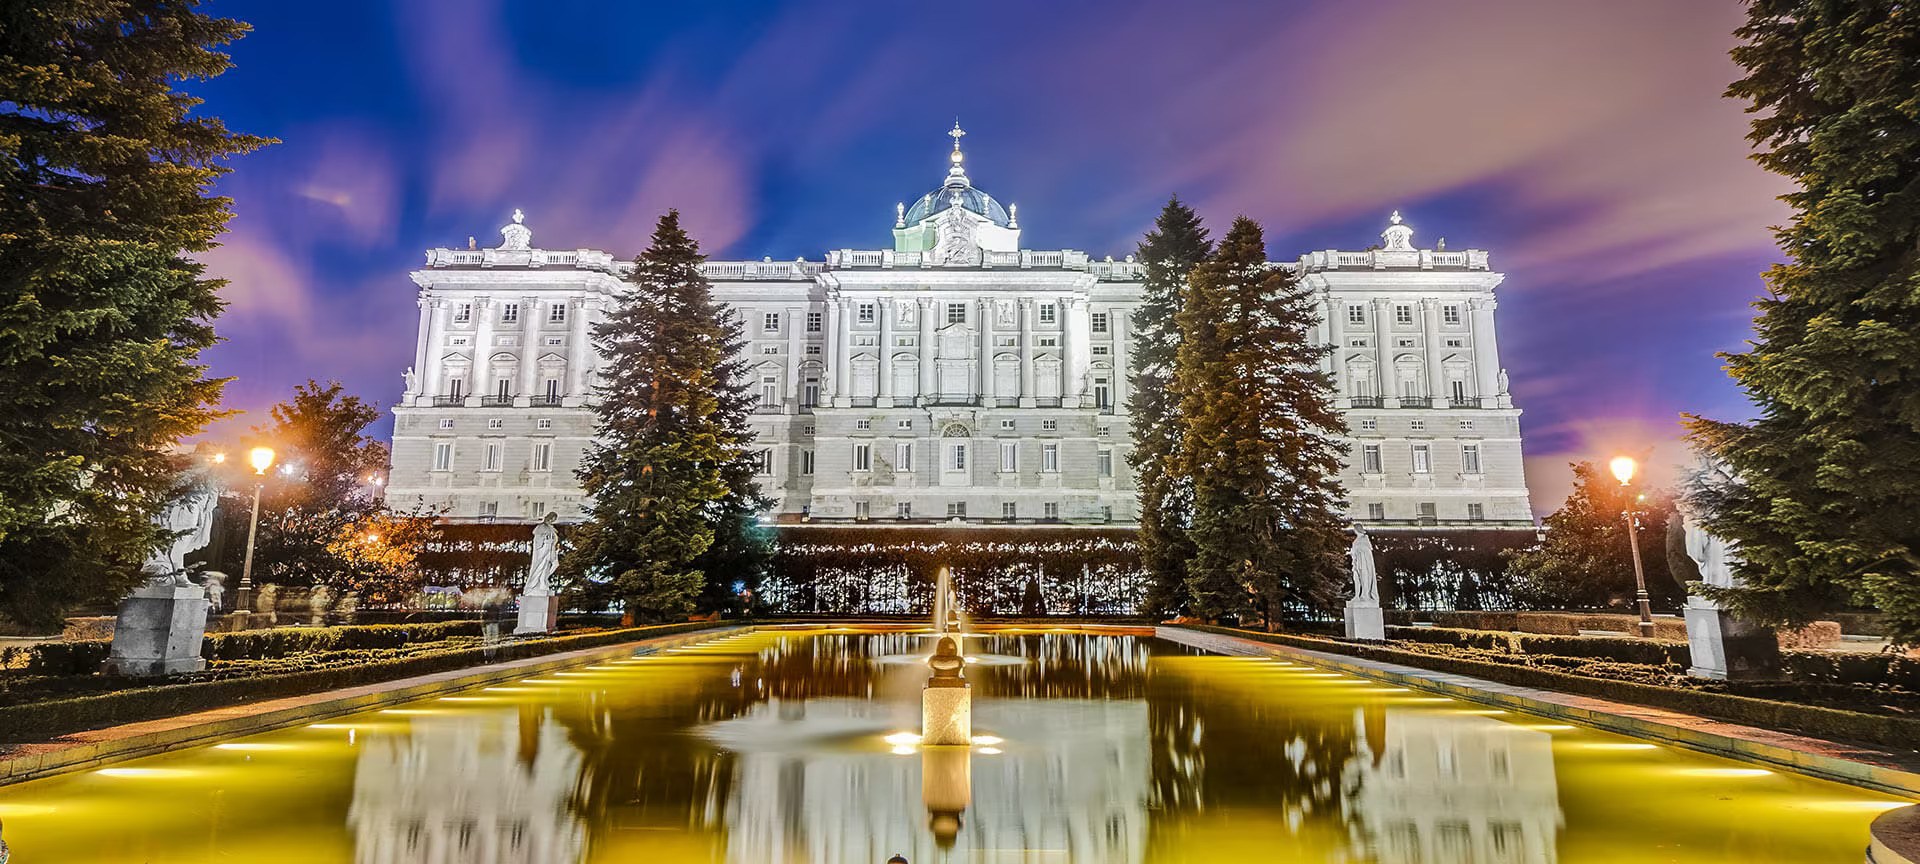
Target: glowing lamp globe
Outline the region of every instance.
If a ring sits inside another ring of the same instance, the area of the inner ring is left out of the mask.
[[[249,456],[250,463],[255,470],[257,474],[264,474],[271,465],[275,456],[275,451],[267,447],[258,447],[251,450]]]
[[[1618,481],[1624,486],[1629,484],[1636,471],[1637,465],[1636,460],[1630,457],[1621,456],[1613,459],[1610,463],[1611,472]]]

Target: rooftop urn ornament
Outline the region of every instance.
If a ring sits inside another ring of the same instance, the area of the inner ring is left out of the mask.
[[[1390,217],[1391,224],[1383,231],[1381,235],[1385,244],[1383,251],[1396,252],[1417,251],[1412,244],[1413,229],[1405,225],[1399,211],[1395,210]]]
[[[905,228],[905,207],[904,203],[896,203],[896,217],[895,228]]]
[[[1009,212],[1009,223],[1007,227],[1011,229],[1018,228],[1017,204],[1010,204],[1008,208]]]
[[[503,237],[503,243],[500,249],[522,251],[531,249],[531,230],[524,225],[524,213],[516,207],[512,215],[512,222],[501,229]]]

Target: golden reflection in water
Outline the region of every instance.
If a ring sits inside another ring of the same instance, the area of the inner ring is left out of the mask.
[[[1857,861],[1872,818],[1901,800],[1266,659],[1201,656],[1179,646],[1129,636],[1023,632],[967,639],[979,737],[971,751],[929,752],[916,741],[918,694],[931,644],[922,634],[835,630],[766,631],[1,789],[0,814],[17,863],[106,864],[221,861],[332,862],[746,862],[780,864],[879,862],[898,852],[915,861],[1199,862],[1293,860],[1390,864]]]

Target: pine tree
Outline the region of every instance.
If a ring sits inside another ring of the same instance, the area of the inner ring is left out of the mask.
[[[1332,379],[1318,367],[1330,348],[1312,340],[1316,315],[1310,295],[1288,271],[1268,265],[1261,226],[1244,216],[1236,220],[1212,256],[1191,272],[1181,311],[1174,393],[1181,410],[1183,473],[1192,483],[1191,540],[1196,550],[1185,579],[1195,614],[1205,617],[1252,613],[1274,625],[1287,602],[1331,608],[1345,579],[1344,493],[1336,480],[1344,447],[1335,436],[1343,425],[1331,402]]]
[[[1622,486],[1592,461],[1571,464],[1575,485],[1562,507],[1544,520],[1546,532],[1543,544],[1505,553],[1516,599],[1526,608],[1589,610],[1619,604],[1631,607],[1637,588],[1624,515],[1630,502],[1638,512],[1638,536],[1648,590],[1656,608],[1677,608],[1683,597],[1681,586],[1673,579],[1664,550],[1667,523],[1674,510],[1670,494],[1658,489],[1638,490]]]
[[[1920,642],[1920,444],[1920,98],[1920,7],[1904,0],[1751,0],[1733,57],[1748,73],[1727,94],[1750,101],[1757,162],[1799,186],[1784,198],[1794,215],[1775,235],[1790,260],[1768,271],[1750,350],[1724,356],[1729,373],[1759,408],[1759,418],[1746,424],[1689,418],[1693,441],[1734,478],[1698,489],[1708,528],[1738,545],[1744,563],[1735,570],[1747,587],[1720,595],[1737,613],[1769,624],[1800,625],[1844,596],[1880,608],[1896,641]]]
[[[729,477],[746,454],[733,414],[742,410],[730,355],[739,338],[712,299],[697,243],[682,230],[677,210],[660,218],[648,249],[637,257],[628,288],[606,320],[594,327],[594,342],[602,357],[603,381],[598,388],[597,435],[577,474],[592,501],[589,521],[578,531],[567,572],[605,581],[612,596],[624,601],[637,618],[659,621],[692,613],[707,581],[696,563],[716,542],[715,520],[729,504]]]
[[[176,475],[167,453],[180,439],[197,433],[223,413],[216,408],[225,381],[208,377],[198,353],[216,342],[211,323],[220,310],[219,287],[189,255],[210,249],[230,214],[228,199],[208,194],[227,158],[270,142],[228,132],[217,119],[191,113],[201,102],[174,89],[179,81],[212,79],[231,65],[219,49],[247,32],[243,23],[201,15],[192,2],[42,0],[8,4],[0,15],[0,200],[0,395],[0,611],[24,624],[51,627],[76,603],[115,600],[139,581],[138,564],[163,539],[151,520],[165,504]]]
[[[715,540],[693,564],[706,577],[700,606],[707,611],[726,610],[746,614],[737,598],[736,584],[757,599],[761,580],[772,559],[771,534],[759,519],[775,503],[762,494],[755,479],[760,469],[760,457],[752,447],[754,437],[749,418],[758,404],[758,396],[752,394],[745,343],[744,320],[723,304],[715,308],[715,325],[723,334],[724,353],[728,359],[716,368],[714,387],[718,405],[714,418],[728,455],[720,471],[727,491],[723,498],[709,507],[709,518]]]
[[[1186,532],[1190,513],[1191,487],[1181,472],[1179,408],[1173,397],[1173,378],[1179,341],[1178,315],[1189,272],[1213,252],[1200,218],[1177,198],[1171,198],[1137,250],[1144,272],[1141,304],[1135,320],[1129,404],[1134,446],[1127,459],[1134,470],[1139,507],[1138,543],[1150,583],[1144,604],[1150,614],[1166,616],[1186,603],[1185,568],[1194,551]]]

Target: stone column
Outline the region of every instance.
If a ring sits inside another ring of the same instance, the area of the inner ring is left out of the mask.
[[[1030,297],[1018,298],[1020,325],[1020,407],[1031,408],[1037,406],[1034,370],[1034,299]]]
[[[540,341],[540,311],[537,297],[528,296],[522,298],[523,324],[520,357],[519,384],[514,403],[515,407],[529,407],[536,384],[538,363],[541,348]]]
[[[1498,377],[1500,372],[1494,321],[1494,313],[1498,302],[1492,297],[1474,299],[1470,301],[1471,325],[1470,335],[1473,347],[1476,389],[1484,407],[1490,404],[1487,400],[1498,398],[1498,407],[1505,408],[1511,407],[1510,396],[1499,393]]]
[[[1398,395],[1391,329],[1392,302],[1385,298],[1375,298],[1372,302],[1374,321],[1375,355],[1379,361],[1376,365],[1376,385],[1384,406],[1398,407]]]
[[[825,368],[821,383],[822,388],[821,401],[823,406],[836,405],[841,391],[838,380],[841,369],[841,362],[838,351],[839,337],[842,329],[839,320],[841,302],[837,297],[829,296],[824,300],[823,319],[823,349],[822,358]]]
[[[422,301],[429,319],[424,342],[419,352],[423,365],[417,370],[422,380],[422,393],[417,395],[415,405],[431,405],[434,397],[442,394],[440,389],[443,379],[443,354],[445,347],[445,333],[450,313],[447,301],[440,299],[430,299]]]
[[[1114,369],[1113,397],[1115,414],[1127,417],[1131,383],[1131,375],[1128,328],[1132,309],[1121,307],[1111,307],[1108,312],[1110,333],[1112,338],[1112,357]],[[1119,469],[1116,465],[1116,475]]]
[[[1351,406],[1349,399],[1350,391],[1347,386],[1345,365],[1343,359],[1346,339],[1344,331],[1346,313],[1345,302],[1336,297],[1329,291],[1322,295],[1329,344],[1333,347],[1328,358],[1328,370],[1332,378],[1338,406],[1343,408]]]
[[[1063,407],[1079,408],[1086,397],[1086,380],[1088,369],[1090,334],[1090,324],[1087,300],[1083,297],[1068,297],[1063,300],[1065,319],[1062,327],[1065,380],[1063,384]]]
[[[930,404],[937,388],[937,353],[934,332],[934,300],[930,297],[920,297],[917,301],[919,332],[918,339],[920,404]]]
[[[994,301],[983,297],[978,303],[980,322],[980,355],[977,370],[979,385],[977,391],[982,407],[995,407],[995,384],[993,370],[993,331]]]
[[[839,304],[838,311],[839,327],[833,347],[836,385],[835,390],[835,407],[851,407],[850,353],[852,320],[854,301],[843,296]]]
[[[476,318],[476,330],[473,345],[473,385],[465,400],[466,407],[478,407],[483,395],[492,395],[493,387],[491,359],[493,335],[493,302],[489,296],[479,296],[474,299],[474,314]]]
[[[805,324],[805,309],[801,307],[787,307],[785,314],[787,333],[787,356],[785,360],[786,394],[786,414],[799,414],[799,406],[804,393],[801,365],[804,360],[803,331]]]
[[[417,327],[415,360],[412,366],[415,375],[410,386],[403,393],[402,404],[415,404],[415,398],[419,395],[421,383],[426,372],[430,327],[433,314],[433,302],[422,296],[417,301],[419,316]]]
[[[893,384],[892,363],[895,305],[893,299],[884,297],[877,300],[881,331],[879,342],[876,400],[876,407],[887,408],[893,407]]]
[[[568,354],[568,378],[563,404],[569,406],[585,405],[588,395],[588,370],[595,352],[589,336],[589,307],[587,297],[569,298],[568,305],[572,331]]]
[[[1434,405],[1445,405],[1450,396],[1446,383],[1445,371],[1442,362],[1442,351],[1440,329],[1440,301],[1435,298],[1424,298],[1420,305],[1423,328],[1424,353],[1427,367],[1429,395],[1435,401]]]

